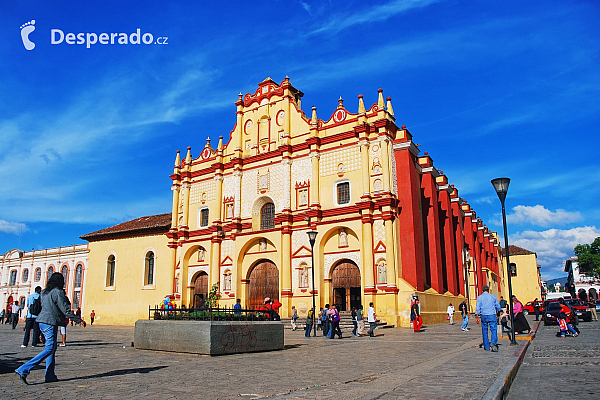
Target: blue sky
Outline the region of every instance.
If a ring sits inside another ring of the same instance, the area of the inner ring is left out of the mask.
[[[544,279],[562,276],[561,266],[577,243],[588,243],[600,235],[599,187],[600,65],[600,4],[596,1],[463,1],[405,0],[381,2],[345,1],[265,1],[261,2],[129,1],[80,2],[72,1],[4,1],[0,9],[0,254],[14,248],[30,250],[81,243],[82,234],[144,215],[171,212],[170,177],[176,152],[190,146],[195,158],[208,137],[228,136],[235,123],[235,103],[238,93],[254,92],[257,83],[269,76],[279,83],[288,75],[293,85],[304,92],[303,110],[316,106],[319,118],[328,119],[342,95],[348,110],[357,112],[357,96],[363,93],[367,106],[377,101],[378,87],[391,97],[398,125],[406,125],[423,152],[427,151],[491,230],[501,231],[500,204],[489,180],[502,175],[512,178],[506,202],[510,243],[537,252]],[[151,33],[153,38],[168,37],[166,45],[51,44],[51,29],[69,33]],[[22,40],[22,24],[36,27],[28,36],[36,48],[27,51]]]

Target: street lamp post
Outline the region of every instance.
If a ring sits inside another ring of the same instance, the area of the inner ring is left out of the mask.
[[[316,337],[316,321],[315,316],[316,312],[315,299],[315,283],[314,260],[314,246],[316,238],[318,232],[313,230],[307,232],[309,240],[311,247],[311,261],[312,283],[312,295],[313,317],[313,336]]]
[[[511,345],[517,345],[515,337],[514,323],[513,302],[511,274],[509,254],[507,229],[505,207],[505,200],[508,188],[510,182],[510,178],[496,178],[491,181],[501,202],[502,210],[503,225],[506,257],[506,263],[508,275],[509,304],[511,327]]]

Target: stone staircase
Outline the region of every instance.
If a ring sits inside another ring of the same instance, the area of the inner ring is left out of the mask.
[[[343,334],[349,334],[353,330],[353,326],[352,319],[350,311],[341,311],[340,314],[340,328]],[[393,328],[393,325],[388,325],[385,321],[377,320],[377,328],[380,329]],[[299,318],[296,325],[299,330],[305,328],[305,318]],[[281,320],[285,323],[285,329],[291,329],[290,320],[289,318]],[[369,329],[369,325],[366,321],[366,312],[364,316],[365,322],[365,328],[363,333]]]

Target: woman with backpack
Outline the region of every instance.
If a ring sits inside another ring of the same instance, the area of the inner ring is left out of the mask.
[[[73,313],[70,302],[65,295],[63,288],[65,283],[63,275],[58,272],[54,272],[51,276],[47,283],[46,287],[41,294],[42,309],[37,318],[40,329],[45,338],[45,347],[39,354],[15,370],[23,383],[28,384],[26,379],[32,369],[46,359],[45,380],[46,383],[55,382],[59,380],[55,373],[55,354],[57,346],[57,341],[58,327],[65,325],[65,318],[72,318],[77,322],[81,322],[84,328],[87,324]]]
[[[338,311],[336,305],[332,305],[330,310],[328,312],[329,318],[331,325],[330,331],[327,336],[331,339],[334,339],[336,334],[338,335],[339,339],[342,339],[342,333],[339,326],[340,319],[341,319]]]

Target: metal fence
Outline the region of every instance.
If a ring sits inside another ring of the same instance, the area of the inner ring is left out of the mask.
[[[237,309],[224,307],[208,308],[210,307],[192,308],[161,309],[157,304],[153,309],[150,305],[149,310],[148,319],[163,320],[222,321],[263,321],[270,320],[268,311],[263,310]]]

